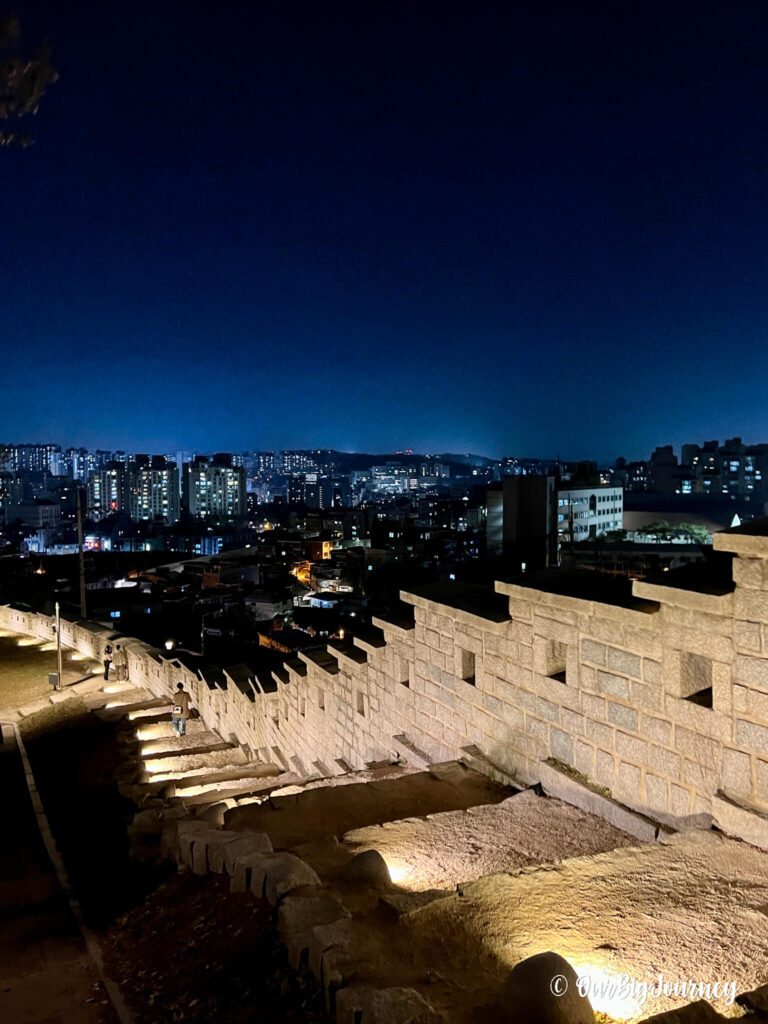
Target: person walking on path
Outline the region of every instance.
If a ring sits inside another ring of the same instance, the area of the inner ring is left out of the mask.
[[[172,698],[172,725],[175,733],[180,736],[186,735],[186,723],[190,715],[190,704],[191,696],[184,688],[183,683],[179,682],[177,685],[177,689]]]
[[[125,650],[120,644],[116,644],[113,659],[114,666],[117,674],[117,681],[125,681],[127,677],[127,654]]]
[[[113,660],[112,644],[106,644],[103,655],[104,673],[104,679],[108,681],[110,668]]]

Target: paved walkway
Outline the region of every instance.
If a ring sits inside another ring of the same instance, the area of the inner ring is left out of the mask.
[[[115,1024],[116,1018],[90,958],[66,898],[61,890],[38,829],[27,786],[20,755],[10,730],[4,729],[6,742],[0,745],[0,791],[3,795],[3,817],[0,832],[0,1020],[15,1024]]]

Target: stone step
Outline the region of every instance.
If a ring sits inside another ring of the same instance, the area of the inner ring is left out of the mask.
[[[144,743],[177,737],[170,719],[170,713],[155,721],[149,721],[139,718],[133,726],[133,734],[128,733],[126,738],[135,740]],[[186,725],[186,736],[198,735],[209,732],[201,719],[189,719]]]
[[[195,731],[182,736],[172,734],[168,736],[141,742],[139,757],[146,761],[157,758],[174,757],[192,754],[202,754],[207,752],[231,748],[232,744],[224,740],[218,735],[203,728],[203,731]]]
[[[484,803],[499,803],[509,795],[509,790],[456,762],[436,766],[436,771],[415,772],[390,766],[387,777],[379,779],[369,771],[367,780],[343,784],[338,777],[320,782],[316,788],[302,787],[299,791],[284,795],[275,792],[267,803],[239,806],[227,812],[225,819],[226,827],[241,830],[249,829],[269,833],[276,848],[285,848],[325,837],[339,838],[352,829],[413,816],[423,816],[431,812],[464,809]]]
[[[133,711],[148,708],[155,708],[169,705],[169,700],[153,696],[149,691],[139,690],[132,690],[111,694],[100,693],[85,697],[84,700],[89,709],[106,720],[116,721]]]
[[[216,750],[199,753],[187,753],[181,752],[176,756],[171,755],[144,759],[143,765],[146,775],[145,781],[168,781],[168,773],[184,773],[198,769],[205,769],[210,770],[236,767],[248,763],[248,759],[242,749],[227,744]]]
[[[637,839],[589,813],[560,801],[539,796],[529,790],[516,793],[499,803],[472,806],[465,809],[390,821],[349,831],[343,837],[343,846],[351,856],[366,850],[377,850],[385,859],[393,881],[404,888],[424,890],[445,889],[488,875],[559,862],[577,856],[597,854],[637,844]]]

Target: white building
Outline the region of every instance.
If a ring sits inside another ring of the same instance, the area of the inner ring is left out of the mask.
[[[161,516],[166,523],[173,523],[179,521],[179,488],[178,469],[176,463],[170,463],[162,456],[152,456],[151,461],[145,456],[136,456],[137,461],[130,464],[130,515],[135,520],[152,520]]]
[[[557,499],[558,539],[560,543],[578,542],[593,539],[614,530],[623,529],[623,487],[614,485],[571,488],[562,485],[558,490]]]

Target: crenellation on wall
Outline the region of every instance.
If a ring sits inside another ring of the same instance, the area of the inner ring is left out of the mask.
[[[749,807],[768,811],[768,657],[764,634],[768,625],[768,537],[734,560],[734,592],[701,594],[636,583],[634,596],[647,602],[642,609],[618,607],[501,582],[495,589],[507,597],[510,619],[501,621],[404,593],[414,610],[414,624],[379,619],[365,636],[304,652],[273,674],[274,691],[251,678],[249,686],[206,679],[139,641],[125,640],[131,680],[157,695],[169,694],[175,681],[182,677],[208,727],[256,752],[279,752],[281,765],[312,767],[317,761],[338,771],[418,751],[434,761],[460,757],[465,747],[476,747],[503,771],[535,782],[540,762],[556,757],[631,807],[671,821],[718,813],[720,791]],[[108,629],[93,623],[62,623],[62,639],[86,654],[99,658]],[[51,639],[50,618],[0,607],[0,626]]]

